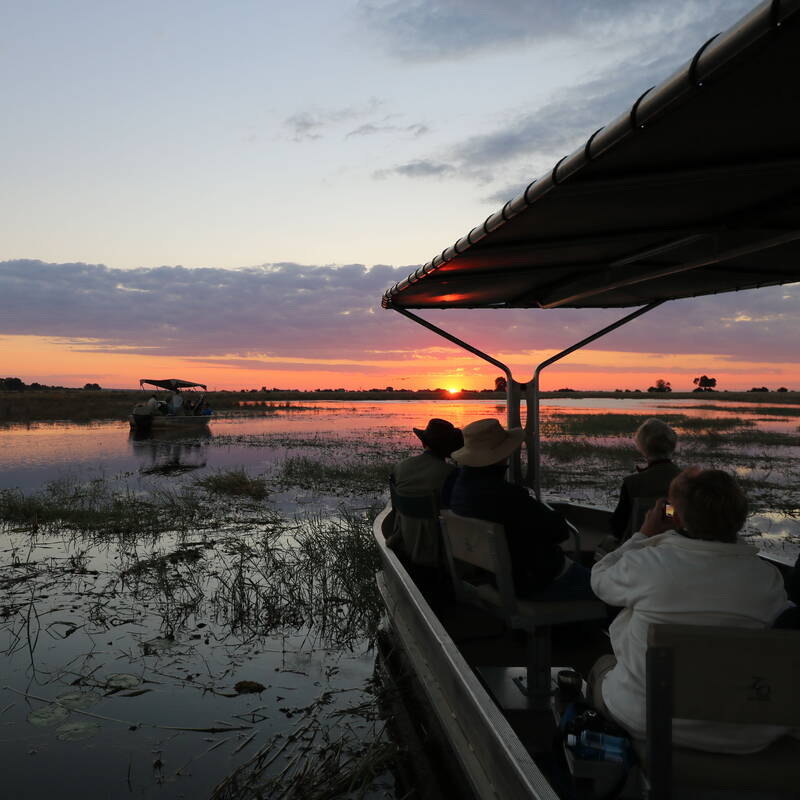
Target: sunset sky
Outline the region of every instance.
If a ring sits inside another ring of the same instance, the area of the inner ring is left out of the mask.
[[[35,0],[7,7],[0,30],[0,70],[5,123],[0,130],[3,186],[0,211],[0,375],[64,385],[134,386],[140,377],[180,377],[206,382],[210,387],[487,388],[499,372],[379,305],[383,291],[456,240],[688,58],[700,44],[752,8],[752,0],[494,0],[356,0],[295,2],[179,0],[125,4],[93,0]],[[793,286],[667,304],[545,373],[544,388],[646,388],[659,377],[686,391],[703,372],[718,378],[720,389],[800,387],[795,344],[800,290]],[[425,312],[428,317],[512,365],[517,379],[526,380],[537,362],[619,316],[619,311]]]

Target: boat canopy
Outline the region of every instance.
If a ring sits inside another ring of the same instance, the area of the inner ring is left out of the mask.
[[[203,384],[177,379],[163,379],[159,380],[147,379],[142,379],[138,382],[143,389],[145,384],[169,390],[198,387],[206,390],[207,386]]]
[[[596,132],[579,148],[468,234],[384,294],[384,308],[484,308],[625,307],[681,298],[800,281],[800,0],[764,2],[726,32],[711,39],[673,76],[642,94],[624,114]]]

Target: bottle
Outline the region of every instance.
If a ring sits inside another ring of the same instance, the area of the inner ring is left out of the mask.
[[[629,758],[629,743],[627,739],[584,729],[579,735],[571,734],[567,735],[567,744],[573,751],[577,757],[589,760],[601,760],[616,763],[626,763]]]

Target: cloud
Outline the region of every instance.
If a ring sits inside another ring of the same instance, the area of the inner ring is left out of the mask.
[[[357,136],[367,136],[379,134],[396,133],[407,134],[417,138],[429,132],[429,127],[420,123],[413,124],[405,126],[365,123],[347,133],[346,138]]]
[[[526,184],[552,167],[556,160],[582,144],[599,126],[606,124],[630,106],[645,90],[663,80],[711,36],[730,25],[753,4],[747,0],[700,3],[682,0],[669,7],[669,14],[659,2],[626,0],[608,3],[571,0],[559,4],[521,0],[504,0],[496,5],[450,0],[421,0],[404,11],[406,3],[368,4],[364,14],[403,18],[407,26],[415,27],[421,20],[444,16],[455,26],[453,34],[440,27],[428,31],[428,37],[442,37],[445,45],[450,35],[496,45],[504,44],[504,35],[541,39],[559,35],[587,35],[620,24],[612,38],[623,40],[630,34],[623,56],[590,79],[559,92],[549,100],[528,112],[497,113],[505,121],[489,133],[467,137],[417,161],[379,170],[373,176],[382,178],[393,174],[414,178],[460,177],[482,184],[499,179],[512,187],[493,191],[486,200],[501,203],[514,197]],[[416,164],[438,166],[437,170],[415,169]],[[459,28],[461,14],[468,16],[471,22]],[[643,18],[641,28],[631,28],[633,19]]]
[[[137,353],[205,359],[240,367],[255,361],[263,367],[311,369],[310,363],[334,371],[359,364],[428,372],[432,363],[444,364],[459,351],[446,345],[434,334],[378,306],[384,290],[407,275],[414,267],[348,265],[339,267],[280,263],[231,270],[203,268],[163,267],[120,270],[98,265],[19,260],[0,262],[0,335],[34,335],[61,339],[84,351]],[[592,348],[646,354],[657,352],[711,354],[728,359],[734,369],[738,361],[755,360],[768,364],[796,361],[796,332],[800,326],[800,285],[671,302],[594,344]],[[495,354],[562,349],[623,315],[620,310],[434,311],[420,313],[459,337]]]
[[[755,4],[747,0],[674,0],[669,4],[656,0],[566,0],[495,0],[491,4],[481,0],[360,0],[357,13],[361,22],[383,49],[400,59],[433,60],[466,58],[488,51],[535,45],[558,39],[577,39],[605,44],[658,35],[671,37],[692,26],[706,26],[715,19],[727,20],[728,25]]]
[[[355,120],[364,119],[376,113],[384,102],[372,96],[363,106],[352,106],[339,108],[308,110],[298,112],[286,118],[283,124],[288,131],[289,138],[293,141],[298,142],[311,141],[322,138],[326,129],[332,126],[346,122],[351,123]]]
[[[451,175],[457,171],[455,165],[424,159],[409,162],[390,168],[377,171],[373,173],[373,178],[382,179],[394,175],[413,178],[441,178]]]

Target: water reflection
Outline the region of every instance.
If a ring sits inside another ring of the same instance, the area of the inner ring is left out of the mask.
[[[131,431],[129,438],[131,450],[140,462],[139,471],[141,475],[177,475],[206,467],[208,459],[208,446],[213,435],[208,429],[193,433],[189,439],[185,432],[161,432],[144,434]]]

